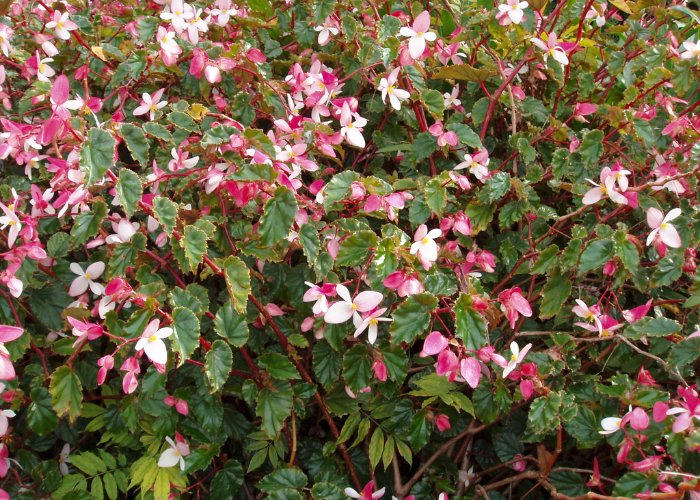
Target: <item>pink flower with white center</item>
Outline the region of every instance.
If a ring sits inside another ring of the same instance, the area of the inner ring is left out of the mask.
[[[0,380],[12,380],[15,376],[15,371],[9,356],[9,352],[4,344],[18,339],[24,332],[23,328],[5,325],[0,325]]]
[[[172,335],[173,329],[169,327],[159,329],[160,319],[155,319],[147,325],[142,334],[135,347],[137,352],[143,350],[148,357],[152,362],[164,365],[167,363],[168,354],[166,346],[162,339],[166,338]]]
[[[216,8],[212,9],[210,12],[215,19],[216,24],[222,27],[229,23],[230,18],[237,15],[238,9],[232,4],[231,0],[217,0],[215,3]]]
[[[87,338],[89,340],[94,340],[102,336],[105,332],[101,325],[95,323],[91,323],[84,319],[81,321],[72,317],[68,316],[67,321],[73,326],[72,333],[77,338],[73,346],[77,346],[82,341]]]
[[[697,394],[693,389],[687,389],[680,387],[679,392],[685,401],[680,402],[681,406],[667,410],[666,415],[678,415],[675,420],[672,429],[674,433],[681,433],[688,429],[693,423],[694,418],[700,420],[700,399],[698,399]]]
[[[5,25],[0,23],[0,49],[7,58],[11,47],[9,43],[9,39],[11,38],[12,34],[9,27]]]
[[[208,32],[208,25],[201,17],[202,9],[196,9],[185,3],[186,10],[192,12],[192,17],[186,22],[186,27],[181,36],[188,39],[191,43],[196,44],[199,42],[199,32]]]
[[[323,319],[328,323],[335,324],[343,323],[352,317],[356,329],[362,323],[362,319],[358,312],[369,312],[376,308],[384,297],[381,293],[373,291],[366,291],[359,293],[353,300],[346,286],[340,284],[336,286],[336,292],[342,300],[331,304]]]
[[[504,379],[522,362],[532,346],[532,344],[528,344],[521,350],[515,341],[510,344],[511,356],[508,365],[504,368],[503,375]]]
[[[165,89],[161,89],[152,95],[147,93],[143,93],[139,108],[138,106],[133,112],[134,117],[149,113],[150,120],[154,120],[156,111],[167,105],[167,101],[160,101]]]
[[[587,323],[580,322],[576,325],[592,332],[598,332],[600,337],[606,337],[614,335],[614,331],[623,327],[625,323],[618,323],[615,319],[608,315],[601,315],[595,325],[591,325]]]
[[[55,72],[48,64],[49,62],[53,62],[53,58],[45,58],[40,60],[37,51],[36,57],[38,62],[37,73],[37,78],[38,80],[46,83],[50,83],[50,77],[55,76]]]
[[[613,177],[617,183],[619,188],[619,191],[623,193],[626,192],[629,186],[629,181],[627,176],[632,175],[632,172],[624,168],[620,162],[616,162],[610,172]]]
[[[424,53],[426,46],[426,41],[435,41],[437,37],[435,33],[429,31],[431,21],[429,11],[425,11],[415,18],[412,28],[404,27],[400,28],[400,35],[404,37],[410,37],[409,42],[409,53],[413,59],[417,59]]]
[[[501,309],[506,315],[510,323],[511,328],[514,328],[520,313],[525,317],[532,317],[532,310],[528,301],[523,296],[519,287],[515,287],[500,293],[498,299],[501,304]]]
[[[582,199],[582,203],[586,205],[591,205],[596,203],[602,199],[606,195],[613,201],[622,205],[628,205],[629,201],[625,196],[615,189],[615,184],[616,178],[613,176],[609,167],[604,167],[601,172],[600,177],[601,185],[596,183],[590,179],[585,179],[596,187],[587,192]]]
[[[592,306],[589,308],[581,299],[576,299],[577,306],[572,307],[572,311],[578,316],[584,318],[587,322],[577,322],[573,324],[587,329],[591,324],[595,324],[598,328],[599,334],[602,334],[602,325],[599,319],[601,315],[598,306]]]
[[[170,7],[170,12],[164,12],[160,14],[160,18],[167,21],[170,21],[172,27],[178,34],[182,33],[185,29],[189,20],[195,16],[191,9],[186,9],[183,0],[171,0]]]
[[[332,18],[329,15],[325,20],[321,26],[317,26],[313,29],[317,32],[320,32],[318,40],[319,45],[323,46],[327,44],[330,38],[331,34],[335,36],[340,32],[334,25],[335,24]]]
[[[166,436],[166,440],[170,446],[170,448],[164,451],[161,455],[158,461],[158,466],[164,468],[173,467],[179,463],[181,470],[185,471],[185,462],[184,458],[190,454],[190,450],[189,446],[180,435],[176,433],[176,443],[170,438]]]
[[[410,254],[415,255],[417,254],[423,266],[427,270],[429,270],[433,263],[437,261],[439,249],[440,248],[434,240],[442,236],[442,232],[439,228],[428,231],[426,224],[421,224],[416,231],[414,238],[414,242],[411,247]]]
[[[376,500],[382,497],[385,492],[385,488],[382,488],[376,492],[373,492],[374,481],[370,481],[364,488],[360,494],[355,490],[351,488],[347,488],[344,490],[345,494],[351,498],[361,500]]]
[[[595,18],[597,26],[602,28],[606,23],[605,12],[607,8],[607,4],[603,3],[603,4],[596,6],[592,6],[586,14],[584,19],[590,19]]]
[[[387,78],[382,78],[378,88],[382,93],[382,100],[385,104],[387,95],[388,95],[391,106],[396,110],[401,110],[401,101],[410,98],[410,93],[397,87],[396,83],[400,67],[398,67],[392,71]]]
[[[9,207],[1,203],[0,206],[5,215],[0,216],[0,229],[5,229],[9,224],[10,228],[8,234],[7,241],[8,247],[12,248],[22,227],[21,223],[14,210],[14,204],[10,204]]]
[[[461,102],[458,98],[460,90],[460,86],[456,85],[453,89],[451,93],[444,93],[443,95],[444,99],[444,103],[445,109],[457,108],[457,107],[461,106]]]
[[[100,284],[93,281],[95,279],[101,276],[105,269],[105,264],[102,262],[95,262],[87,267],[86,271],[83,271],[81,267],[78,263],[70,263],[70,270],[78,276],[72,283],[69,290],[69,294],[74,297],[81,295],[86,292],[89,287],[94,294],[101,295],[104,293],[104,287]]]
[[[458,170],[468,168],[470,172],[479,180],[482,181],[490,176],[488,165],[490,161],[487,150],[483,150],[473,155],[466,154],[463,162],[454,167],[454,170]]]
[[[307,147],[305,143],[300,143],[293,146],[287,144],[284,149],[278,148],[276,156],[276,161],[288,162],[294,160],[298,156],[303,155],[306,151]]]
[[[556,61],[565,66],[569,64],[569,60],[563,48],[557,45],[558,41],[556,33],[553,31],[548,35],[546,44],[543,40],[536,38],[532,38],[531,40],[534,45],[545,52],[544,57],[546,61],[549,56],[552,56]]]
[[[181,47],[177,44],[175,32],[167,31],[164,27],[160,26],[157,32],[156,39],[160,44],[162,55],[167,65],[169,65],[176,60],[176,56],[182,53]]]
[[[408,274],[402,269],[391,274],[385,278],[383,282],[384,286],[392,290],[397,290],[398,295],[401,297],[409,296],[417,293],[421,293],[425,291],[424,285],[417,276],[416,274]]]
[[[443,124],[441,121],[438,121],[430,127],[429,126],[429,131],[434,137],[438,137],[438,146],[441,147],[448,145],[455,147],[458,145],[459,138],[454,131],[444,131]]]
[[[112,228],[115,234],[109,236],[104,240],[108,244],[116,244],[129,242],[139,228],[139,224],[130,222],[125,218],[121,218],[118,223],[112,222]]]
[[[378,332],[378,322],[382,321],[385,322],[389,322],[393,320],[389,318],[381,318],[380,316],[386,312],[387,308],[381,308],[372,313],[364,318],[360,324],[356,329],[354,336],[356,338],[366,329],[368,329],[368,342],[373,345],[376,340]]]
[[[700,44],[689,41],[684,41],[683,44],[685,51],[680,54],[682,59],[691,59],[700,56]]]
[[[522,21],[524,13],[523,10],[528,7],[528,3],[524,1],[514,0],[507,0],[507,3],[498,6],[499,11],[504,13],[510,18],[513,23],[518,24]]]
[[[675,227],[669,222],[680,216],[682,212],[680,208],[672,209],[665,217],[660,210],[652,207],[647,212],[647,221],[652,230],[647,238],[646,245],[650,246],[655,239],[659,239],[665,245],[672,248],[679,248],[683,245],[679,234]]]
[[[303,302],[315,302],[312,309],[314,314],[317,315],[325,314],[328,310],[328,302],[327,297],[336,295],[336,286],[332,284],[326,284],[319,287],[319,286],[309,282],[304,283],[311,288],[303,295]]]
[[[199,160],[199,156],[194,157],[188,159],[190,153],[182,150],[182,148],[171,148],[171,154],[173,158],[168,164],[168,169],[173,172],[183,169],[190,169],[196,165]]]
[[[633,323],[638,320],[647,315],[650,309],[654,299],[650,299],[647,303],[643,305],[630,310],[623,310],[622,312],[623,316],[628,323]]]
[[[66,40],[70,39],[70,31],[77,30],[78,25],[71,21],[68,12],[61,13],[59,10],[54,10],[51,16],[51,21],[46,24],[46,28],[55,30],[55,34],[59,39]]]
[[[365,140],[362,134],[362,129],[368,122],[357,113],[352,113],[346,101],[343,105],[340,119],[341,129],[340,134],[346,139],[349,144],[362,148],[366,145]]]

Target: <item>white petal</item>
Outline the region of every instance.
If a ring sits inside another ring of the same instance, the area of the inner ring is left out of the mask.
[[[174,466],[178,464],[180,458],[175,449],[171,448],[162,453],[161,457],[159,458],[158,465],[160,467],[165,468]]]

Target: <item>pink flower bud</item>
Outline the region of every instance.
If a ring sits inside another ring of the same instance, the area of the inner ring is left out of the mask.
[[[519,461],[514,463],[513,465],[513,469],[517,472],[522,472],[524,471],[526,467],[526,463],[523,459]],[[520,458],[523,456],[519,454],[518,454],[513,458]]]
[[[181,399],[178,399],[175,404],[175,405],[177,412],[185,416],[187,416],[189,412],[189,408],[187,402]]]
[[[649,418],[645,411],[641,408],[637,407],[631,412],[629,420],[632,428],[639,431],[645,430],[649,424]]]
[[[452,427],[451,426],[449,419],[446,415],[442,414],[438,414],[435,421],[437,427],[440,432],[445,432],[443,431],[448,430]]]
[[[351,184],[351,197],[355,200],[360,200],[364,199],[366,195],[366,191],[362,183],[356,181]]]
[[[423,348],[419,355],[422,357],[432,356],[440,353],[446,349],[449,343],[447,338],[439,332],[435,331],[429,334],[425,339]]]
[[[137,389],[138,385],[138,381],[135,372],[130,372],[126,374],[123,380],[123,389],[126,394],[131,394]]]
[[[164,398],[164,402],[166,405],[171,407],[175,405],[176,400],[177,399],[172,396],[167,396]]]
[[[607,262],[606,263],[603,269],[603,274],[611,276],[616,272],[617,268],[616,264],[611,260]]]
[[[537,366],[533,363],[526,363],[521,366],[521,371],[523,375],[524,376],[529,377],[533,377],[537,376]]]
[[[376,359],[374,362],[372,367],[376,378],[383,382],[387,380],[388,374],[386,366],[381,359]]]
[[[302,332],[306,332],[312,329],[314,325],[315,319],[313,316],[312,317],[308,317],[304,319],[301,326],[301,330]]]
[[[265,56],[259,49],[255,48],[251,48],[247,53],[247,57],[251,62],[258,63],[262,63],[266,62],[266,58]]]
[[[534,384],[532,380],[526,379],[521,381],[520,386],[520,390],[522,395],[524,399],[529,399],[532,394],[534,390]]]
[[[658,423],[662,422],[666,419],[668,410],[671,409],[667,403],[661,401],[657,401],[654,405],[652,414],[654,421]]]

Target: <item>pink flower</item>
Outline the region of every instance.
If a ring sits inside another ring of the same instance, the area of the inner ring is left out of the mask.
[[[439,246],[433,240],[442,236],[442,231],[439,229],[435,229],[428,231],[426,224],[421,224],[416,231],[414,238],[414,242],[411,247],[410,254],[414,255],[417,254],[421,263],[426,270],[429,270],[433,263],[437,261],[438,257]]]
[[[0,325],[0,380],[12,380],[15,376],[15,371],[9,356],[9,352],[4,345],[5,343],[13,341],[19,338],[24,332],[23,328],[5,325]]]
[[[481,376],[481,367],[476,359],[468,356],[462,359],[460,363],[460,373],[462,377],[466,380],[470,387],[475,388],[479,385],[480,380]]]
[[[520,390],[522,395],[525,400],[529,399],[534,391],[534,385],[533,380],[525,379],[520,381]]]
[[[457,146],[459,141],[458,137],[455,132],[451,131],[444,132],[443,125],[442,121],[438,121],[430,127],[429,126],[429,131],[433,136],[438,137],[438,146],[443,147],[448,144],[453,147]]]
[[[69,12],[62,12],[58,10],[53,10],[51,17],[51,21],[46,24],[46,28],[55,30],[56,35],[59,39],[66,40],[70,39],[70,31],[76,30],[79,27],[69,19]]]
[[[385,104],[387,95],[389,96],[390,103],[395,110],[401,110],[401,101],[410,98],[410,93],[397,87],[396,84],[397,79],[400,68],[396,68],[389,74],[388,78],[382,78],[378,88],[382,93],[382,100]]]
[[[453,381],[456,377],[459,370],[459,363],[455,354],[450,349],[445,349],[439,354],[436,366],[436,374],[440,376],[447,375],[448,381]]]
[[[353,300],[348,290],[344,285],[336,285],[336,292],[342,300],[332,304],[324,315],[324,319],[327,323],[336,324],[344,323],[352,317],[356,328],[362,323],[362,319],[358,312],[368,312],[373,310],[382,301],[383,297],[381,293],[372,291],[366,291],[359,293]]]
[[[638,320],[647,315],[650,309],[654,299],[650,299],[647,303],[643,305],[630,310],[623,310],[622,312],[623,316],[628,323],[633,323]]]
[[[424,357],[433,356],[440,353],[448,347],[449,343],[448,339],[441,333],[436,331],[433,331],[425,338],[423,348],[419,355],[420,357]]]
[[[139,107],[136,108],[133,112],[134,117],[149,113],[150,120],[154,120],[156,111],[167,105],[167,101],[160,101],[165,89],[161,89],[152,95],[147,93],[143,93],[141,102]]]
[[[375,377],[381,381],[386,381],[388,377],[388,373],[387,368],[383,361],[380,359],[375,359],[374,364],[373,362],[372,368],[374,372]]]
[[[437,37],[434,32],[429,32],[430,24],[430,15],[428,11],[424,11],[415,18],[412,28],[404,27],[400,28],[400,35],[404,37],[410,37],[409,42],[409,50],[410,56],[414,59],[418,59],[424,53],[426,46],[426,41],[435,41]]]
[[[663,422],[667,418],[670,407],[667,403],[661,401],[657,401],[654,405],[652,414],[654,421],[658,423]]]
[[[595,324],[598,328],[599,334],[602,333],[602,325],[599,319],[601,315],[598,305],[589,307],[584,302],[579,299],[576,299],[577,306],[573,306],[572,310],[576,315],[585,319],[587,323],[577,322],[573,324],[582,327],[588,330],[589,324]]]
[[[681,407],[673,408],[667,411],[667,415],[679,415],[674,422],[672,429],[674,433],[682,433],[692,425],[694,417],[700,420],[700,399],[698,399],[697,393],[692,389],[687,389],[680,387],[679,392],[684,400],[680,403]]]
[[[442,432],[451,428],[451,425],[449,419],[446,415],[442,414],[438,414],[435,420],[436,425],[439,431]]]
[[[548,56],[552,56],[559,63],[564,66],[569,65],[569,60],[563,48],[559,46],[556,33],[552,31],[547,38],[547,43],[537,38],[531,39],[533,44],[545,52],[544,57],[546,62]]]
[[[649,418],[646,412],[641,408],[637,407],[630,413],[626,417],[629,421],[630,425],[634,430],[641,431],[645,430],[649,424]]]
[[[514,463],[513,466],[513,470],[517,472],[522,472],[525,470],[526,466],[526,462],[523,460],[519,460],[519,461]],[[518,454],[514,456],[514,459],[523,457],[521,456],[523,455]]]
[[[402,270],[393,273],[385,278],[383,285],[392,290],[397,290],[399,297],[406,297],[417,293],[421,293],[425,291],[424,285],[419,279],[418,274],[407,274]]]
[[[303,296],[303,302],[315,302],[312,309],[315,315],[325,314],[328,310],[328,302],[327,297],[335,296],[336,292],[336,286],[332,284],[325,284],[320,287],[310,282],[305,282],[305,284],[310,287]]]
[[[323,46],[327,44],[330,38],[331,34],[335,36],[339,33],[339,30],[335,27],[335,23],[331,16],[328,16],[323,23],[323,24],[314,28],[315,31],[319,32],[319,36],[318,41],[319,45]]]
[[[169,406],[175,406],[176,410],[181,414],[187,416],[189,412],[189,408],[188,404],[185,400],[173,397],[174,396],[166,396],[164,399],[164,403]]]
[[[380,498],[384,495],[385,487],[373,493],[374,481],[370,481],[364,488],[360,494],[355,490],[351,488],[347,488],[344,490],[345,494],[351,498],[361,500],[376,500]]]
[[[511,328],[514,328],[520,313],[525,317],[532,317],[532,310],[529,303],[522,295],[520,287],[515,287],[500,293],[498,299],[501,304],[501,309],[506,315],[510,323]]]
[[[590,179],[585,179],[596,187],[587,192],[582,201],[586,205],[591,205],[596,203],[602,199],[606,195],[613,201],[619,204],[628,205],[629,203],[627,198],[621,193],[616,190],[614,185],[616,180],[615,176],[611,174],[611,169],[608,167],[604,167],[601,172],[600,177],[600,181],[602,185],[596,183]]]
[[[524,14],[523,9],[528,8],[528,3],[523,1],[515,0],[507,0],[507,2],[498,6],[499,11],[507,15],[513,23],[518,24],[522,21]]]
[[[114,358],[110,355],[106,355],[98,360],[97,363],[100,368],[98,371],[98,385],[102,385],[105,382],[108,371],[114,367]]]
[[[366,145],[365,140],[362,134],[362,128],[368,123],[366,119],[362,118],[357,112],[351,112],[347,102],[345,102],[342,107],[340,120],[341,128],[340,134],[346,139],[349,144],[362,148]]]
[[[104,328],[100,325],[95,323],[91,323],[84,319],[81,321],[70,316],[67,316],[67,321],[73,326],[72,333],[75,337],[78,337],[74,344],[75,347],[80,341],[86,338],[89,340],[95,340],[105,333]]]
[[[381,308],[372,313],[364,318],[359,325],[356,325],[356,330],[353,337],[357,338],[368,327],[368,340],[371,345],[376,341],[378,330],[378,322],[382,321],[387,322],[393,320],[389,318],[381,318],[380,316],[386,312],[387,308]]]
[[[479,180],[482,182],[490,176],[488,165],[490,161],[487,150],[485,149],[473,155],[465,155],[463,162],[454,167],[454,170],[458,170],[466,168]]]
[[[670,222],[680,216],[682,212],[680,208],[673,209],[664,217],[663,212],[653,207],[647,211],[647,221],[652,230],[648,236],[646,243],[649,247],[656,238],[669,247],[674,248],[679,248],[683,245],[681,239],[676,229]]]
[[[138,359],[135,357],[130,357],[125,360],[120,369],[120,371],[126,371],[127,373],[123,380],[123,389],[126,394],[130,394],[136,391],[138,384],[136,375],[140,373],[140,367]]]
[[[507,366],[505,368],[503,372],[503,379],[507,378],[510,373],[521,363],[531,348],[533,344],[527,344],[521,351],[516,342],[511,342],[510,349],[512,354]]]
[[[579,121],[587,123],[589,121],[582,117],[595,113],[597,110],[597,106],[589,103],[576,103],[574,110],[574,117]]]

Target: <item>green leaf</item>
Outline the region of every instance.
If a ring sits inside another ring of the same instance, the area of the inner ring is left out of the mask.
[[[438,149],[437,138],[428,132],[422,132],[416,136],[412,148],[409,153],[411,160],[414,165],[429,157]]]
[[[487,344],[487,332],[486,323],[482,315],[471,306],[472,302],[468,294],[460,294],[455,304],[454,310],[456,321],[456,330],[455,335],[463,341],[464,347],[475,352]]]
[[[122,207],[124,207],[127,217],[131,217],[134,213],[142,196],[143,193],[141,181],[138,175],[132,171],[126,168],[122,168],[119,173],[119,180],[116,186],[116,190],[120,200]]]
[[[559,423],[558,413],[563,401],[561,395],[556,392],[552,392],[547,395],[536,399],[532,402],[528,417],[529,422],[533,431],[538,434],[542,434],[556,428]]]
[[[600,130],[593,130],[585,134],[580,146],[579,151],[581,153],[584,165],[587,169],[596,166],[604,150],[603,143],[604,133]]]
[[[433,78],[452,80],[462,80],[474,82],[485,82],[489,78],[496,75],[496,72],[486,69],[476,69],[468,64],[455,64],[448,66],[442,66],[433,74]]]
[[[540,318],[545,319],[555,316],[560,310],[562,306],[570,296],[573,284],[566,276],[562,274],[558,266],[550,275],[545,286],[542,291],[542,302],[540,308]]]
[[[432,178],[426,185],[424,190],[426,203],[433,213],[442,217],[442,213],[447,203],[447,190],[441,186],[440,180],[436,178]]]
[[[328,390],[338,379],[342,362],[340,354],[331,348],[330,344],[326,340],[321,340],[315,346],[313,352],[313,371],[318,381]]]
[[[172,316],[173,320],[173,333],[172,337],[173,350],[180,354],[178,366],[182,366],[186,359],[189,359],[194,351],[199,346],[200,326],[199,321],[194,313],[188,309],[182,307],[178,307],[173,310]]]
[[[399,305],[392,315],[393,320],[390,327],[391,341],[393,345],[403,342],[410,343],[428,327],[430,320],[430,312],[436,308],[438,303],[437,298],[431,294],[427,293],[413,294],[405,301]]]
[[[110,473],[105,473],[102,477],[104,483],[104,487],[105,491],[110,499],[111,500],[116,500],[119,494],[118,487],[113,475]]]
[[[479,196],[480,202],[492,203],[503,198],[510,189],[511,187],[511,180],[509,174],[505,172],[498,172],[487,180],[483,189]]]
[[[47,252],[49,256],[55,259],[61,258],[66,256],[70,248],[70,236],[66,233],[62,232],[58,232],[51,236],[47,243]]]
[[[245,316],[237,313],[234,308],[231,300],[228,300],[218,311],[214,323],[216,333],[220,336],[228,340],[228,342],[237,347],[241,347],[247,343],[249,336],[249,331],[247,321]]]
[[[508,203],[502,208],[499,214],[499,222],[501,229],[506,229],[522,218],[529,206],[529,203],[525,200],[516,200]]]
[[[146,45],[156,32],[159,22],[158,18],[154,17],[143,17],[138,20],[137,25],[137,32],[142,43]]]
[[[381,458],[384,450],[385,441],[384,432],[381,428],[375,428],[369,443],[369,454],[370,464],[373,470],[375,469]]]
[[[260,357],[258,360],[259,365],[267,371],[272,376],[279,379],[296,379],[300,378],[299,374],[291,361],[284,355],[273,353],[267,353]]]
[[[287,489],[302,489],[306,487],[308,480],[305,474],[299,469],[295,467],[281,468],[266,476],[255,485],[262,491],[266,493],[273,493],[280,490]]]
[[[408,358],[405,351],[400,347],[396,347],[391,350],[385,349],[382,350],[382,357],[387,369],[388,375],[394,381],[401,383],[405,380],[407,374]]]
[[[83,142],[79,162],[80,167],[86,174],[86,187],[91,186],[102,179],[108,169],[113,168],[115,164],[115,160],[114,155],[115,151],[116,141],[107,131],[97,128],[91,128],[88,133],[88,137],[87,141]]]
[[[576,264],[581,253],[581,249],[583,246],[583,242],[580,238],[572,239],[564,250],[562,256],[562,270],[568,270],[573,268]]]
[[[436,373],[432,373],[420,379],[415,381],[415,385],[420,389],[409,392],[410,395],[419,396],[425,396],[429,397],[436,396],[443,396],[448,394],[448,393],[456,388],[456,383],[448,381],[447,377],[438,375]]]
[[[185,228],[183,237],[181,243],[192,269],[196,269],[198,265],[202,262],[203,256],[207,250],[207,236],[205,232],[197,227],[192,225]]]
[[[272,8],[269,0],[248,0],[248,3],[251,9],[256,12],[260,12],[268,15],[272,13]]]
[[[250,273],[244,262],[239,258],[235,256],[230,256],[224,262],[222,267],[224,271],[228,290],[232,300],[232,304],[236,312],[242,315],[246,313],[248,296],[251,292]]]
[[[143,130],[148,134],[152,136],[167,142],[173,142],[173,138],[169,130],[163,126],[157,123],[151,122],[147,122],[142,125]]]
[[[235,460],[228,460],[222,469],[217,472],[211,482],[209,498],[212,500],[233,500],[236,496],[244,483],[244,472],[243,468],[239,462]]]
[[[548,476],[557,492],[570,497],[579,497],[585,495],[585,490],[583,480],[580,474],[576,472],[567,470],[552,471]]]
[[[517,455],[522,455],[524,448],[523,443],[513,434],[509,432],[504,432],[495,437],[494,444],[494,448],[499,459],[503,462],[510,460]]]
[[[88,239],[97,235],[102,222],[108,213],[108,209],[106,203],[100,200],[95,200],[92,205],[92,210],[81,212],[76,218],[71,231],[71,247],[75,248],[83,245]]]
[[[651,491],[655,491],[658,485],[657,476],[655,475],[649,476],[643,473],[637,472],[628,472],[615,482],[612,494],[614,496],[633,498],[635,494],[642,493],[648,490]]]
[[[302,245],[303,252],[307,259],[309,267],[312,267],[318,256],[320,250],[321,244],[318,232],[312,224],[307,223],[302,226],[299,231],[299,239]]]
[[[114,248],[112,256],[109,261],[109,277],[124,276],[128,267],[133,267],[139,251],[145,250],[146,246],[146,237],[141,233],[137,233],[132,236],[131,241],[117,244]]]
[[[695,361],[700,355],[700,337],[693,337],[695,338],[686,339],[674,345],[671,350],[668,362],[672,367],[682,367]]]
[[[583,252],[579,264],[579,275],[582,275],[589,271],[603,266],[603,265],[614,257],[614,252],[615,246],[613,241],[608,239],[604,239],[602,240],[597,240],[590,243]]]
[[[336,266],[352,266],[361,263],[363,264],[369,250],[377,246],[377,235],[372,231],[364,230],[355,232],[341,242],[336,260],[335,262]]]
[[[93,453],[88,451],[85,451],[78,454],[71,454],[70,456],[71,464],[78,468],[87,475],[93,476],[101,472],[105,472],[107,469],[106,465],[103,460],[98,457]]]
[[[134,159],[137,160],[142,167],[146,168],[149,160],[148,154],[149,144],[147,139],[142,129],[134,124],[128,123],[122,123],[119,131]]]
[[[632,274],[636,274],[638,270],[639,260],[639,253],[636,246],[630,241],[625,239],[621,242],[616,242],[616,254],[621,260],[626,269]]]
[[[341,200],[346,196],[352,183],[359,180],[359,176],[355,171],[348,170],[334,176],[324,189],[325,196],[324,205],[325,210],[328,211],[332,204]]]
[[[206,353],[205,373],[212,387],[211,393],[218,392],[226,382],[232,367],[232,355],[230,347],[223,341],[217,340],[213,342],[211,350]]]
[[[424,90],[421,94],[421,101],[432,115],[435,120],[442,120],[444,109],[445,108],[443,95],[437,90],[430,89],[428,90]]]
[[[313,11],[314,21],[315,25],[320,26],[322,25],[326,18],[332,14],[335,7],[336,1],[334,0],[315,0],[313,6]]]
[[[204,147],[215,145],[219,145],[230,142],[232,135],[237,134],[237,129],[231,126],[224,125],[220,125],[206,131],[200,144]]]
[[[580,406],[577,415],[570,422],[564,422],[564,427],[567,433],[574,437],[577,441],[577,447],[581,449],[586,449],[594,447],[602,438],[598,431],[598,422],[594,413],[588,407]]]
[[[285,418],[290,415],[292,408],[293,391],[289,382],[284,380],[272,380],[269,385],[260,390],[257,400],[256,415],[262,418],[261,428],[271,439],[275,439],[283,425]]]
[[[497,207],[495,203],[483,205],[471,203],[465,208],[464,212],[470,219],[472,230],[471,235],[472,237],[486,229],[493,219],[494,213]]]
[[[372,376],[371,364],[368,355],[367,347],[361,344],[357,344],[347,352],[343,358],[343,377],[352,391],[356,393],[368,386]]]
[[[51,405],[51,395],[46,388],[42,387],[31,390],[31,398],[32,402],[27,411],[27,421],[32,431],[41,436],[45,436],[54,430],[58,424],[59,420]]]
[[[278,187],[275,192],[275,195],[266,202],[264,209],[264,213],[260,220],[258,231],[261,237],[260,241],[260,245],[265,246],[274,246],[288,236],[293,224],[295,216],[297,212],[297,202],[293,191],[284,187]]]
[[[460,141],[470,147],[477,149],[482,149],[483,145],[480,139],[478,134],[473,131],[469,126],[461,123],[452,123],[447,126],[447,130],[454,131],[457,135]]]
[[[538,260],[533,266],[531,270],[531,274],[543,274],[547,272],[552,269],[556,263],[558,257],[559,249],[557,245],[552,245],[540,252]]]
[[[665,256],[659,263],[652,276],[652,284],[654,287],[667,286],[679,279],[682,274],[683,259],[680,257]]]
[[[427,410],[420,410],[415,415],[412,420],[410,428],[408,432],[408,439],[411,444],[412,451],[416,453],[426,445],[430,437],[430,424],[427,419]]]
[[[637,340],[645,336],[652,337],[666,337],[674,334],[680,332],[681,326],[678,322],[668,318],[660,317],[653,318],[651,317],[645,317],[636,321],[625,329],[625,337],[631,338]]]
[[[156,197],[153,201],[155,215],[158,220],[163,226],[164,229],[168,236],[172,236],[172,232],[176,225],[178,213],[178,205],[165,197]]]
[[[79,379],[69,366],[64,365],[58,368],[52,375],[49,390],[52,396],[51,405],[60,419],[68,413],[70,420],[72,424],[80,414],[82,399],[82,386]]]
[[[199,133],[199,127],[195,121],[187,114],[179,111],[175,111],[168,114],[168,119],[172,124],[181,129],[185,130],[189,132]]]

